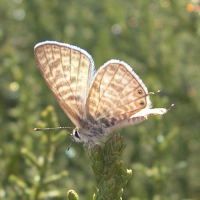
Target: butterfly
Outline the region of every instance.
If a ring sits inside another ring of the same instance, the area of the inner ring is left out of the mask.
[[[70,135],[72,140],[76,142],[83,142],[85,146],[92,144],[101,140],[110,134],[113,130],[124,127],[140,123],[148,119],[148,116],[165,114],[168,110],[164,108],[156,108],[152,109],[148,91],[146,87],[142,81],[129,65],[122,61],[113,59],[107,62],[95,73],[94,64],[91,55],[81,48],[68,44],[61,43],[53,41],[45,41],[35,45],[34,49],[36,61],[40,71],[49,88],[54,95],[62,109],[69,118],[76,126],[76,127]]]

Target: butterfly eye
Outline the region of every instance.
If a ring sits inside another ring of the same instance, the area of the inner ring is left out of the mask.
[[[75,137],[79,138],[80,139],[79,135],[78,130],[75,130]]]

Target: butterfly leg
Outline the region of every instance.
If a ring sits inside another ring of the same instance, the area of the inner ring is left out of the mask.
[[[87,152],[88,156],[90,156],[91,152],[91,150],[95,144],[92,140],[89,140],[86,144],[85,142],[83,146],[85,151]]]

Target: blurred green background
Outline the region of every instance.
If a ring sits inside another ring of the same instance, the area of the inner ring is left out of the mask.
[[[168,113],[162,116],[156,116],[143,123],[116,131],[122,134],[127,145],[122,157],[128,168],[133,169],[133,175],[124,189],[123,199],[129,200],[152,199],[156,200],[165,199],[175,200],[180,199],[200,199],[200,96],[199,92],[200,86],[200,19],[199,0],[129,0],[125,1],[119,0],[56,0],[52,1],[46,0],[1,0],[0,5],[0,122],[1,126],[0,135],[0,199],[32,199],[19,188],[20,180],[25,184],[26,191],[32,190],[39,179],[38,170],[22,153],[25,148],[36,156],[39,163],[42,159],[45,151],[42,143],[44,133],[33,131],[41,117],[41,113],[49,104],[54,107],[60,126],[73,126],[61,109],[45,83],[36,65],[33,48],[36,43],[47,40],[52,40],[72,44],[84,49],[92,55],[97,69],[104,63],[110,59],[118,59],[127,62],[143,81],[150,91],[162,90],[162,92],[151,96],[154,107],[169,108],[172,103],[176,104]],[[91,199],[95,189],[95,182],[90,161],[82,145],[73,143],[69,152],[66,151],[71,142],[71,138],[67,135],[54,150],[55,157],[50,160],[47,175],[55,175],[64,170],[68,170],[68,176],[53,183],[42,189],[45,195],[37,199],[66,199],[66,194],[69,189],[73,189],[77,191],[81,199]],[[11,177],[18,177],[17,184]],[[59,131],[53,131],[56,137]],[[56,125],[47,124],[51,127]]]

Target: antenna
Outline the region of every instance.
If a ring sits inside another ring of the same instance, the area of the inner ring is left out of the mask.
[[[166,110],[169,111],[174,105],[175,104],[170,104],[172,105]]]
[[[159,90],[155,92],[150,92],[146,95],[150,95],[153,94],[153,95],[162,91],[163,90]]]
[[[71,139],[71,142],[66,151],[69,151],[71,147],[73,141]]]
[[[49,130],[62,129],[74,129],[74,127],[57,127],[53,128],[34,128],[34,131],[40,131]]]

